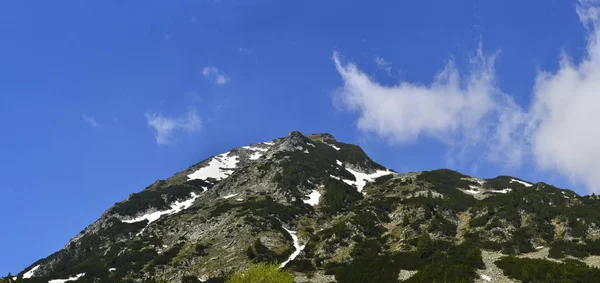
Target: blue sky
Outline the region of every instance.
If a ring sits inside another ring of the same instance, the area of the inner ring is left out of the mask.
[[[111,1],[47,2],[6,1],[0,4],[0,125],[4,132],[0,141],[0,168],[2,200],[0,226],[5,227],[0,240],[0,274],[17,273],[29,264],[58,250],[114,203],[205,158],[242,145],[286,135],[291,130],[332,133],[339,141],[360,144],[373,159],[400,172],[448,167],[485,178],[506,174],[532,181],[543,181],[584,193],[597,190],[595,169],[600,168],[600,148],[596,148],[600,116],[593,109],[600,83],[600,49],[595,42],[598,13],[592,1],[441,1],[248,1]]]

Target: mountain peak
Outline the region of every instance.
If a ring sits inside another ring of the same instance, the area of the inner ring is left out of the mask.
[[[331,134],[327,133],[312,133],[314,134],[309,134],[308,137],[309,139],[324,142],[336,142],[336,139]]]

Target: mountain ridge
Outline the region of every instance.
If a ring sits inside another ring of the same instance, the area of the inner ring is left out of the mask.
[[[305,135],[294,130],[285,137],[235,148],[197,163],[165,180],[159,180],[108,209],[95,221],[71,239],[63,249],[34,263],[19,273],[15,278],[27,282],[47,282],[61,278],[75,278],[80,282],[143,282],[156,278],[178,283],[185,279],[220,280],[252,262],[275,261],[294,273],[296,282],[360,282],[367,279],[373,282],[435,280],[440,273],[426,270],[435,266],[445,271],[444,278],[458,278],[486,282],[508,276],[494,271],[496,261],[487,264],[487,252],[518,256],[550,248],[545,258],[593,257],[600,253],[593,248],[600,237],[599,213],[595,196],[580,196],[569,190],[562,190],[544,183],[532,183],[510,176],[481,179],[447,169],[399,174],[371,160],[360,147],[340,142],[327,133]],[[384,268],[389,271],[373,274],[371,270]],[[448,267],[463,271],[465,275],[451,272]]]

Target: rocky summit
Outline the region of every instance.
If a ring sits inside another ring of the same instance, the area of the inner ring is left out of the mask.
[[[63,249],[33,263],[16,276],[2,279],[9,282],[223,282],[234,273],[258,262],[274,262],[293,275],[295,282],[596,282],[600,272],[596,267],[600,264],[600,200],[595,196],[580,196],[573,191],[560,189],[545,183],[535,183],[508,176],[481,179],[445,169],[423,172],[398,173],[371,160],[360,147],[338,141],[330,134],[302,134],[295,131],[284,137],[240,147],[204,160],[165,180],[159,180],[105,211],[100,218],[71,239]]]

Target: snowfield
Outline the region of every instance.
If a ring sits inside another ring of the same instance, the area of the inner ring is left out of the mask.
[[[188,175],[188,180],[200,179],[205,180],[209,178],[213,178],[219,180],[223,179],[227,177],[231,174],[232,169],[235,169],[239,161],[239,157],[235,155],[233,156],[228,156],[231,152],[226,152],[212,158],[207,166],[203,167]]]
[[[133,219],[127,220],[122,220],[122,222],[129,223],[133,223],[145,220],[149,220],[149,224],[157,220],[162,216],[177,213],[181,211],[190,207],[199,195],[195,194],[196,193],[191,193],[192,198],[185,200],[181,201],[177,201],[171,204],[171,208],[167,210],[152,212]]]
[[[281,268],[285,267],[285,265],[296,258],[305,247],[305,245],[300,246],[298,240],[298,238],[296,234],[297,232],[289,230],[284,227],[281,227],[289,233],[293,240],[293,244],[295,248],[295,250],[290,256],[287,260],[280,265]]]
[[[303,202],[312,206],[318,205],[321,194],[318,190],[312,190],[312,192],[308,195],[309,199],[307,200],[303,200]]]
[[[67,279],[56,279],[48,281],[48,283],[63,283],[69,281],[74,281],[86,275],[84,274],[86,273],[81,273]]]
[[[522,181],[514,179],[511,179],[510,183],[511,181],[511,183],[515,182],[525,185],[527,187],[531,187],[532,185],[532,184]]]
[[[23,277],[24,279],[28,279],[32,277],[34,273],[40,266],[41,265],[38,265],[34,267],[25,273],[24,273]]]

